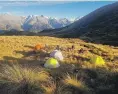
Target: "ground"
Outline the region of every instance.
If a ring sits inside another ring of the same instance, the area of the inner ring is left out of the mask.
[[[47,86],[44,84],[48,82],[43,83],[39,83],[39,88],[43,88],[43,93],[38,93],[42,91],[40,89],[39,91],[32,93],[28,93],[31,94],[49,94],[49,92],[51,92],[50,94],[78,94],[78,93],[82,94],[86,93],[88,94],[88,92],[91,94],[106,94],[104,93],[111,94],[117,94],[118,92],[116,88],[118,85],[118,80],[116,80],[118,77],[118,47],[107,45],[98,44],[88,43],[79,39],[69,38],[59,38],[40,36],[42,37],[34,36],[0,36],[0,53],[1,69],[0,78],[1,78],[0,82],[3,84],[2,82],[3,80],[8,81],[7,84],[6,82],[7,85],[9,81],[7,80],[9,80],[13,83],[17,82],[17,83],[21,84],[20,80],[21,82],[24,79],[24,75],[22,78],[23,78],[22,80],[21,77],[17,75],[15,78],[18,76],[21,80],[12,79],[11,81],[12,76],[8,77],[8,74],[12,75],[14,73],[11,73],[11,69],[9,69],[8,66],[4,68],[4,65],[8,64],[15,64],[15,68],[17,64],[23,67],[19,68],[18,66],[19,71],[23,71],[19,74],[20,76],[23,72],[25,76],[26,74],[25,79],[32,76],[31,75],[30,73],[27,72],[32,72],[33,78],[29,80],[36,81],[34,80],[39,81],[37,79],[41,80],[40,75],[38,77],[40,78],[36,78],[36,74],[35,73],[39,74],[38,73],[38,71],[44,71],[48,73],[54,82],[54,84],[51,83],[51,85]],[[49,57],[49,53],[55,49],[57,45],[59,45],[64,57],[64,61],[60,61],[61,66],[59,68],[55,69],[45,69],[43,65]],[[96,66],[90,61],[91,59],[94,55],[98,55],[102,57],[104,60],[106,64],[105,66]],[[46,52],[40,52],[34,53],[33,49],[36,44],[38,44],[47,45]],[[64,85],[64,90],[59,88],[58,84],[59,82]],[[0,92],[2,92],[3,94],[3,89],[1,88],[0,87]],[[25,92],[21,93],[19,94],[25,94],[28,92],[24,93]],[[8,69],[9,73],[5,71]],[[9,94],[11,93],[6,93],[4,92],[4,94]],[[74,45],[74,48],[72,48],[72,45]],[[27,71],[26,73],[25,69],[26,67]],[[15,72],[18,69],[16,68]],[[37,69],[36,70],[36,72],[33,70]],[[54,89],[50,89],[50,88],[50,87]],[[46,77],[48,76],[43,76]]]

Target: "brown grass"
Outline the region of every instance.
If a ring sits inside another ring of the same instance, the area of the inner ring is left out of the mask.
[[[64,91],[63,86],[60,90],[56,83],[60,83],[64,86],[72,86],[77,88],[78,89],[84,89],[86,90],[87,88],[92,89],[95,94],[98,91],[94,90],[95,88],[104,87],[104,85],[115,85],[112,88],[115,92],[117,94],[115,86],[117,87],[117,82],[118,66],[118,50],[114,47],[107,45],[87,43],[79,39],[74,39],[68,38],[62,39],[64,38],[44,37],[45,36],[40,37],[36,36],[0,36],[0,62],[2,63],[2,67],[0,63],[0,82],[3,83],[9,84],[10,83],[16,83],[16,85],[20,85],[26,83],[28,83],[36,87],[36,91],[38,87],[38,90],[42,89],[44,94],[69,94],[67,93],[63,93]],[[54,69],[44,69],[43,65],[48,57],[49,59],[49,53],[55,49],[56,45],[60,45],[64,57],[64,61],[59,63],[62,65],[58,68],[53,70]],[[106,66],[101,68],[97,67],[94,67],[92,63],[91,65],[90,58],[94,55],[101,55],[105,61],[106,62]],[[34,48],[36,44],[41,44],[43,45],[47,44],[48,46],[46,49],[46,51],[41,53],[40,51],[36,53],[33,52],[33,48]],[[82,80],[78,79],[78,74],[81,74],[81,71],[84,75],[85,76],[79,78],[83,78]],[[87,51],[82,53],[78,53],[81,48],[82,48]],[[68,48],[71,48],[72,44],[76,47],[72,50],[68,51]],[[64,75],[64,77],[61,76],[64,74],[68,72],[68,75]],[[68,92],[72,92],[70,87],[69,90],[67,89]],[[84,71],[88,70],[92,72],[89,73]],[[94,73],[98,76],[93,77]],[[56,92],[54,91],[59,90],[59,92],[54,93]],[[74,71],[75,69],[79,71],[75,72]],[[40,94],[39,92],[37,93],[33,93],[36,94]],[[88,84],[86,84],[82,83],[84,82]],[[73,93],[68,93],[71,94],[75,94]],[[6,85],[10,87],[12,86]],[[73,63],[74,67],[72,65]]]

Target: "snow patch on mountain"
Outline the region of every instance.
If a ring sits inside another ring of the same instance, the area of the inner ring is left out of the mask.
[[[61,28],[66,26],[72,23],[72,21],[65,18],[60,18],[62,19],[57,18],[49,17],[42,15],[36,15],[22,16],[18,16],[8,13],[4,13],[6,14],[0,14],[0,30],[15,30],[30,31],[41,31],[47,29],[52,29]]]

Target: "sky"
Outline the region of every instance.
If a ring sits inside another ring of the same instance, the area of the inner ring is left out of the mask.
[[[65,1],[67,0],[63,1],[48,1],[50,0],[44,1],[43,0],[37,1],[39,0],[35,1],[31,0],[33,1],[28,0],[30,1],[21,1],[23,0],[17,1],[19,0],[15,1],[11,0],[7,1],[4,1],[0,0],[0,13],[9,13],[15,15],[25,16],[32,15],[42,15],[50,17],[61,18],[63,18],[74,19],[78,17],[82,17],[95,10],[96,10],[96,9],[108,4],[111,4],[117,1]]]

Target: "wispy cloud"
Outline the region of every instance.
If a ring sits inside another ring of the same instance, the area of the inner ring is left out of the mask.
[[[28,4],[26,0],[26,2],[18,1],[20,2],[16,1],[0,1],[0,5],[3,6],[26,6]]]
[[[46,0],[48,1],[40,0],[41,1],[37,0],[27,0],[29,1],[25,0],[26,1],[22,0],[19,0],[15,1],[11,0],[7,1],[2,1],[0,0],[0,4],[1,8],[3,6],[26,6],[38,4],[39,5],[51,5],[58,4],[62,4],[70,2],[73,2],[71,1],[55,1],[57,0],[52,1]]]
[[[0,0],[0,7],[1,5],[4,6],[26,6],[36,4],[43,5],[47,5],[58,4],[62,4],[72,2],[74,2],[83,1],[81,2],[86,1],[118,1],[116,0],[4,0],[6,1]]]
[[[52,1],[50,2],[55,1],[65,1],[63,2],[68,1],[73,1],[71,2],[76,1],[118,1],[118,0],[4,0],[7,1],[36,1],[40,2],[45,1]],[[4,1],[2,0],[0,0],[0,1]]]

